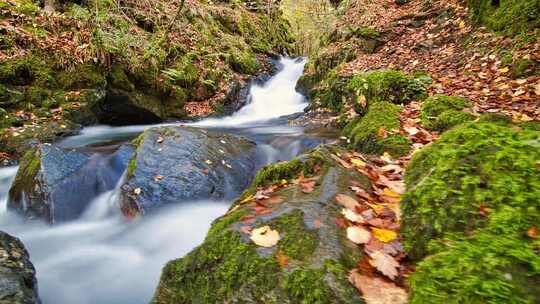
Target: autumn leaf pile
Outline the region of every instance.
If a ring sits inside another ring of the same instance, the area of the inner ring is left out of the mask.
[[[473,25],[469,21],[469,9],[457,1],[431,1],[431,8],[424,7],[424,2],[415,0],[399,6],[393,0],[375,1],[354,0],[342,19],[341,26],[346,27],[352,24],[374,28],[381,33],[384,45],[373,54],[367,54],[360,51],[360,46],[352,46],[358,49],[356,58],[340,66],[339,75],[353,75],[370,70],[387,68],[401,70],[406,72],[421,71],[426,72],[433,79],[433,85],[429,89],[429,94],[442,94],[466,97],[474,103],[473,113],[503,113],[517,121],[540,120],[540,77],[533,75],[514,79],[508,62],[503,62],[501,49],[513,49],[512,61],[516,62],[522,58],[534,62],[540,60],[540,41],[537,39],[531,42],[516,42],[516,38],[500,36]],[[451,18],[443,18],[448,12],[452,12]]]

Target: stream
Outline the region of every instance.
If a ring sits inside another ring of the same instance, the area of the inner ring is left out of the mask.
[[[30,253],[31,260],[37,271],[40,298],[44,304],[91,304],[98,303],[125,304],[148,303],[151,299],[158,282],[161,270],[167,261],[181,257],[202,242],[212,221],[225,213],[231,201],[208,201],[186,202],[164,207],[158,211],[133,221],[126,220],[119,211],[117,200],[122,177],[113,190],[97,193],[78,219],[51,226],[43,223],[24,221],[16,215],[6,210],[9,188],[18,168],[0,168],[0,229],[21,239]],[[294,158],[301,152],[333,139],[322,132],[287,126],[287,116],[300,112],[308,105],[305,98],[295,91],[295,85],[302,73],[305,62],[301,59],[281,58],[278,73],[262,85],[252,85],[250,92],[250,102],[232,116],[221,118],[211,118],[185,125],[242,135],[257,143],[258,148],[264,156],[261,165]],[[122,127],[96,126],[84,128],[80,134],[65,139],[55,144],[65,148],[93,147],[98,158],[101,152],[96,147],[104,146],[109,147],[132,139],[147,128],[161,125],[139,125]],[[171,123],[162,125],[178,125]]]

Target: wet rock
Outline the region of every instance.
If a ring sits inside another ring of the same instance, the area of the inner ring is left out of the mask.
[[[32,264],[29,259],[29,255],[24,246],[20,240],[4,232],[0,231],[0,304],[35,304],[40,303],[38,296],[38,287],[36,277],[36,272]]]
[[[41,219],[51,224],[75,219],[79,217],[94,197],[103,192],[113,189],[126,167],[134,148],[128,145],[120,147],[117,151],[111,154],[102,154],[63,149],[49,144],[40,144],[26,153],[22,160],[18,171],[9,193],[8,208],[23,215],[27,219]]]
[[[121,206],[124,213],[129,216],[146,212],[163,205],[205,199],[221,199],[234,197],[247,186],[254,172],[256,164],[255,149],[255,144],[245,139],[232,135],[186,127],[162,127],[147,130],[136,140],[137,150],[129,164],[127,172],[127,180],[122,187]]]
[[[333,200],[337,193],[350,194],[350,182],[354,180],[364,187],[370,187],[368,179],[353,171],[349,171],[332,161],[330,153],[345,152],[333,146],[322,146],[312,152],[291,161],[268,166],[259,172],[248,190],[231,208],[227,214],[214,222],[203,244],[181,259],[171,261],[165,267],[152,303],[363,303],[355,289],[347,280],[347,275],[359,259],[362,252],[346,238],[344,230],[336,225],[335,219],[340,216],[341,207]],[[251,241],[249,230],[267,226],[279,232],[280,238],[276,245],[268,248],[257,246]],[[285,178],[290,185],[270,194],[279,199],[259,204],[244,199],[254,194],[256,187],[280,184]],[[298,185],[290,183],[301,174],[308,177],[319,176],[315,190],[311,193],[303,193]],[[269,209],[261,212],[261,204]]]

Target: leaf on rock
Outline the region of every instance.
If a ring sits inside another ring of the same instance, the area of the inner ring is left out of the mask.
[[[302,192],[307,194],[313,192],[315,187],[316,182],[314,181],[310,181],[308,182],[304,182],[300,183],[301,190]]]
[[[371,233],[366,229],[362,227],[355,226],[351,226],[347,228],[347,238],[356,244],[363,244],[368,243],[371,237]]]
[[[407,294],[404,289],[391,282],[388,282],[381,278],[362,275],[354,268],[350,273],[349,280],[362,294],[366,304],[407,304]]]
[[[369,254],[372,259],[373,266],[383,274],[393,280],[398,274],[397,268],[399,268],[399,263],[391,256],[384,253],[380,251],[375,251]]]
[[[354,166],[360,167],[364,167],[366,164],[365,162],[360,159],[356,158],[351,158],[350,161]]]
[[[343,208],[341,212],[346,219],[352,222],[357,223],[361,223],[359,224],[365,223],[365,219],[359,214],[347,208]]]
[[[400,198],[400,195],[389,188],[385,188],[383,191],[383,195],[388,196],[394,198]]]
[[[161,175],[157,175],[153,177],[153,179],[156,183],[157,182],[161,181],[164,177]]]
[[[397,233],[394,231],[385,229],[373,228],[372,229],[373,235],[378,239],[383,242],[387,243],[392,241],[397,238]]]
[[[161,135],[157,138],[156,142],[158,143],[162,143],[164,140],[164,139]]]
[[[336,161],[339,163],[344,167],[348,169],[354,168],[352,167],[354,166],[350,164],[337,156],[333,154],[329,155]]]
[[[252,230],[250,239],[257,245],[263,247],[271,247],[277,244],[280,239],[280,236],[278,231],[277,230],[273,230],[268,226],[262,226],[264,227],[257,228]]]

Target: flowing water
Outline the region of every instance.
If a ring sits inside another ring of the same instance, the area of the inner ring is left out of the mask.
[[[30,252],[31,260],[36,268],[40,296],[44,304],[91,304],[98,303],[125,304],[148,303],[156,287],[162,267],[168,261],[182,256],[201,243],[212,221],[226,212],[230,202],[222,201],[189,202],[163,208],[159,211],[136,221],[129,222],[120,215],[116,203],[120,181],[115,189],[97,195],[79,219],[53,226],[37,223],[24,222],[15,215],[6,211],[7,192],[18,168],[0,168],[0,229],[20,238]],[[318,138],[307,135],[302,128],[286,126],[284,119],[280,117],[302,111],[306,104],[305,98],[294,90],[295,85],[303,70],[304,62],[298,59],[281,58],[281,70],[264,85],[253,85],[250,92],[251,102],[231,116],[219,119],[207,119],[190,125],[198,127],[211,128],[242,135],[254,140],[264,152],[266,163],[292,158],[303,150],[313,147],[322,141]],[[64,147],[84,147],[90,145],[108,145],[129,140],[150,126],[129,126],[121,127],[96,126],[83,129],[79,135],[68,138],[57,144]]]

